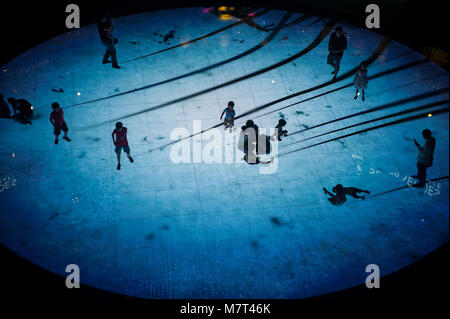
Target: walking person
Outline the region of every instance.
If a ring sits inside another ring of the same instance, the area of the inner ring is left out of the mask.
[[[71,141],[67,134],[68,134],[68,127],[64,119],[63,111],[60,107],[60,106],[57,102],[53,102],[52,105],[53,110],[50,115],[50,121],[52,124],[54,128],[55,142],[53,143],[58,144],[58,138],[62,130],[64,133],[63,139],[64,139],[69,142]]]
[[[117,56],[116,50],[114,45],[119,41],[112,34],[113,27],[112,24],[112,17],[108,14],[102,18],[100,22],[98,22],[97,26],[101,41],[106,48],[102,63],[104,64],[108,63],[112,63],[112,68],[121,69],[117,62]],[[110,56],[112,60],[107,60]]]
[[[115,146],[115,151],[117,155],[118,164],[117,166],[117,170],[120,170],[121,166],[120,161],[120,155],[122,150],[122,148],[127,155],[127,156],[130,162],[133,163],[134,161],[130,154],[130,150],[127,139],[127,128],[122,126],[124,125],[120,122],[117,122],[115,126],[116,127],[113,131],[112,136],[113,142]]]
[[[418,183],[414,184],[413,187],[423,188],[426,183],[426,172],[427,168],[432,166],[433,162],[433,157],[435,146],[436,141],[429,129],[426,129],[421,132],[423,136],[426,141],[424,146],[420,146],[420,145],[415,138],[414,142],[418,149],[419,150],[417,160],[417,175],[411,177],[418,179]]]
[[[365,91],[367,87],[368,82],[367,75],[367,66],[366,62],[362,62],[358,68],[356,75],[354,79],[354,85],[356,89],[356,93],[354,98],[355,100],[358,98],[360,89],[362,92],[362,101],[365,101]]]
[[[232,128],[234,125],[234,120],[236,112],[234,110],[235,103],[233,101],[229,101],[228,104],[227,108],[224,109],[220,117],[220,121],[222,119],[224,114],[225,114],[224,125],[224,127],[225,131],[228,127],[230,130],[230,132],[232,132]]]
[[[335,27],[335,32],[332,33],[329,40],[329,47],[328,45],[329,54],[327,60],[327,64],[331,65],[335,70],[331,73],[334,74],[333,80],[335,80],[337,76],[340,69],[340,63],[344,52],[347,48],[347,40],[344,32],[341,26]]]

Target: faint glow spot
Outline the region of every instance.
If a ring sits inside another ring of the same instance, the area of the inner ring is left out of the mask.
[[[211,6],[210,8],[207,8],[203,9],[203,13],[207,13],[212,10]]]
[[[17,156],[16,155],[14,152],[10,155],[13,157]]]
[[[77,95],[80,96],[82,94],[79,92],[77,92]]]
[[[421,221],[424,222],[424,219],[422,217]]]
[[[7,72],[7,69],[4,69],[1,71],[6,72]]]
[[[432,117],[432,114],[430,113],[429,112],[428,117]]]
[[[275,80],[270,81],[273,83],[275,83]]]
[[[223,38],[219,40],[220,46],[223,47],[228,47],[228,43],[229,44],[227,39],[223,39]]]
[[[35,109],[33,108],[35,107],[31,106],[31,110]]]
[[[359,97],[360,93],[360,92],[358,92],[357,94]]]
[[[252,12],[247,15],[251,17],[255,15],[255,13],[253,12]]]
[[[218,11],[227,11],[228,7],[224,6],[220,6],[218,9]]]

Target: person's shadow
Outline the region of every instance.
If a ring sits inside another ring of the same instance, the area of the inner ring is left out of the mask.
[[[370,194],[370,191],[366,190],[362,190],[355,187],[345,187],[344,188],[342,184],[337,184],[336,186],[332,188],[332,192],[329,192],[324,186],[323,189],[326,195],[332,196],[327,200],[332,204],[335,205],[342,205],[346,200],[346,195],[352,196],[354,198],[358,199],[360,198],[364,200],[365,198],[364,196],[360,196],[357,194],[364,192],[362,193]]]

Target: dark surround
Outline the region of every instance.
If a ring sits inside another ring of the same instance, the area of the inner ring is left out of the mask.
[[[385,303],[404,301],[410,303],[421,302],[417,306],[423,306],[430,301],[438,304],[445,305],[448,298],[449,272],[450,267],[449,258],[449,241],[424,258],[398,271],[381,278],[381,289],[367,289],[364,284],[338,292],[311,298],[291,301],[284,300],[278,301],[271,300],[278,312],[283,312],[289,309],[295,309],[299,306],[312,305],[336,301],[341,301],[349,304],[355,302],[372,305],[376,302],[378,307]],[[67,289],[64,283],[65,279],[33,264],[12,252],[4,246],[0,244],[0,254],[1,258],[0,269],[2,276],[2,289],[7,293],[3,298],[4,303],[42,303],[49,304],[55,302],[105,302],[112,301],[139,304],[147,304],[160,307],[165,311],[174,311],[182,301],[176,300],[164,302],[156,300],[146,300],[113,293],[82,285],[80,289]],[[239,301],[236,303],[244,303],[243,299]],[[209,304],[206,300],[202,304]]]
[[[364,11],[365,5],[372,2],[380,5],[382,14],[382,28],[379,32],[390,36],[417,50],[427,47],[440,48],[448,52],[448,39],[444,36],[446,28],[446,12],[440,5],[445,1],[432,1],[384,0],[372,1],[350,0],[279,0],[275,2],[261,1],[228,1],[227,4],[260,7],[271,7],[304,11],[308,10],[321,15],[332,16],[363,27],[365,16]],[[216,1],[168,0],[163,2],[130,0],[124,1],[95,1],[78,0],[74,1],[60,1],[51,5],[43,0],[25,4],[18,1],[12,1],[4,17],[0,20],[2,45],[0,49],[0,66],[19,54],[50,38],[67,31],[64,25],[66,4],[77,3],[81,8],[81,24],[87,25],[95,22],[102,11],[108,10],[115,16],[122,16],[145,11],[175,7],[195,6],[220,4]],[[382,279],[383,289],[369,291],[363,286],[353,288],[333,294],[311,299],[313,303],[338,299],[378,300],[436,298],[446,296],[439,294],[439,289],[448,287],[448,243],[420,261]],[[64,285],[64,279],[40,268],[19,257],[0,244],[2,288],[9,293],[5,303],[9,300],[20,300],[24,302],[61,300],[106,300],[137,301],[135,299],[110,293],[87,287],[79,290],[67,290]]]
[[[0,65],[4,64],[19,54],[34,46],[59,34],[67,32],[64,23],[66,15],[65,8],[69,3],[75,3],[79,5],[81,10],[81,25],[88,25],[96,22],[100,14],[106,10],[111,12],[113,16],[123,16],[135,13],[177,7],[225,5],[261,7],[296,10],[301,12],[310,11],[319,15],[331,16],[356,25],[364,26],[366,14],[365,9],[366,5],[372,3],[379,4],[381,11],[381,29],[378,31],[419,51],[426,47],[438,48],[448,52],[448,41],[444,35],[447,28],[447,12],[443,6],[446,1],[392,0],[280,0],[275,1],[261,0],[235,0],[229,1],[207,0],[182,0],[148,1],[130,0],[124,1],[112,0],[108,1],[102,0],[91,1],[87,0],[77,0],[49,1],[29,1],[31,2],[9,1],[7,9],[1,9],[5,14],[0,21],[0,34],[2,41],[0,53]]]

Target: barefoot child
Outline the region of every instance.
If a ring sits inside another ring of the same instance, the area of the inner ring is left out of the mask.
[[[234,120],[235,114],[234,107],[235,103],[233,101],[229,101],[228,103],[228,107],[224,109],[224,110],[221,115],[220,119],[222,119],[222,118],[225,113],[224,125],[224,129],[230,128],[230,132],[232,132],[232,128],[234,125]]]
[[[120,170],[121,165],[120,162],[120,158],[121,150],[123,149],[131,163],[135,162],[134,161],[131,156],[130,153],[130,149],[128,145],[127,137],[126,136],[127,132],[127,128],[122,126],[124,125],[120,122],[117,122],[115,126],[117,128],[113,131],[112,136],[113,142],[115,146],[115,151],[117,155],[118,164],[117,166],[117,170]]]
[[[52,105],[53,110],[51,113],[50,117],[50,121],[52,124],[54,128],[55,142],[55,144],[58,144],[58,138],[62,129],[64,133],[63,139],[64,139],[69,142],[71,141],[69,137],[67,136],[68,130],[67,124],[66,123],[64,119],[63,111],[60,107],[60,105],[56,102],[55,101]]]

